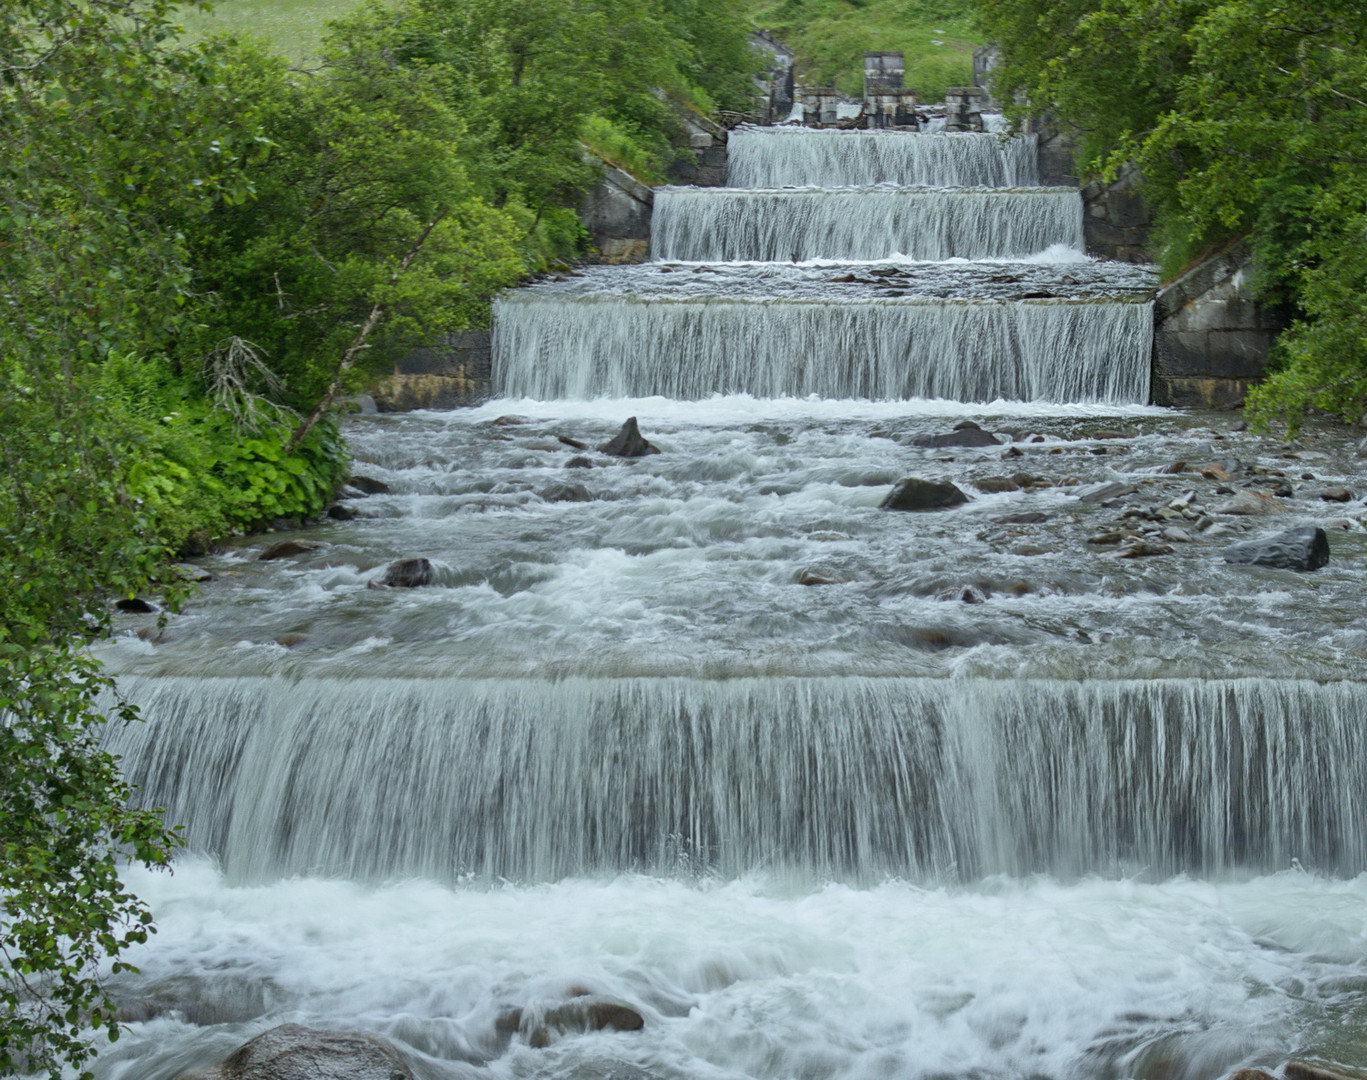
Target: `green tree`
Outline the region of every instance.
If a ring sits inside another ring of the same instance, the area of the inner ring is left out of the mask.
[[[1265,301],[1288,304],[1297,317],[1279,344],[1277,372],[1249,398],[1253,416],[1263,422],[1282,416],[1293,425],[1310,409],[1356,420],[1367,405],[1367,319],[1359,298],[1367,284],[1367,260],[1363,255],[1367,206],[1367,5],[1359,0],[1311,0],[1291,6],[1276,0],[1063,0],[1040,6],[1027,0],[998,0],[980,7],[981,24],[1006,54],[996,88],[1018,116],[1047,109],[1079,135],[1082,166],[1102,173],[1134,160],[1145,177],[1145,195],[1158,214],[1164,270],[1170,275],[1213,246],[1239,236],[1249,239],[1258,269],[1257,287]]]

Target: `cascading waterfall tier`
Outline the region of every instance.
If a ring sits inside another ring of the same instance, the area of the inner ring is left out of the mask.
[[[1027,188],[1039,185],[1036,136],[1028,135],[1006,139],[994,134],[970,133],[908,135],[900,132],[811,130],[787,127],[740,127],[731,132],[728,142],[727,183],[734,188],[776,188],[784,186],[865,187],[877,185]]]
[[[883,400],[933,398],[978,402],[998,400],[1142,403],[1148,399],[1152,303],[1126,301],[965,301],[904,299],[799,301],[734,300],[721,297],[642,301],[627,294],[561,297],[549,292],[515,295],[497,304],[499,393],[540,399],[659,395],[695,400],[714,394],[748,393],[758,397],[805,396]]]
[[[1082,198],[1077,190],[1060,188],[1018,190],[905,188],[825,189],[762,191],[734,189],[662,188],[656,191],[650,248],[654,260],[799,262],[814,259],[865,261],[899,256],[919,260],[1024,258],[1056,245],[1082,247]]]
[[[666,875],[782,870],[855,881],[894,877],[948,882],[994,874],[1221,873],[1288,866],[1355,873],[1367,864],[1367,735],[1362,684],[1277,680],[1034,681],[849,678],[814,679],[312,680],[151,678],[125,680],[124,688],[149,719],[111,734],[111,743],[149,803],[168,805],[171,820],[188,822],[190,846],[214,854],[235,880],[264,880],[306,872],[373,880],[415,875],[449,880],[468,874],[533,881],[630,870]]]

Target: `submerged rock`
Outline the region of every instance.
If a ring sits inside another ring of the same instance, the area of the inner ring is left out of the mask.
[[[799,573],[796,579],[797,584],[808,586],[830,585],[848,583],[848,578],[836,573],[806,569]]]
[[[1302,571],[1315,570],[1327,564],[1330,554],[1327,535],[1323,529],[1311,525],[1286,530],[1270,536],[1231,545],[1224,552],[1225,561],[1234,565],[1251,565]]]
[[[307,553],[324,548],[324,543],[313,541],[289,540],[270,545],[258,557],[258,561],[270,561]]]
[[[541,490],[538,494],[543,501],[550,502],[587,502],[593,500],[593,496],[584,485],[577,483],[555,483]]]
[[[396,588],[413,588],[431,585],[433,574],[432,564],[425,558],[414,558],[395,561],[388,566],[380,583],[384,586]]]
[[[928,481],[910,477],[899,480],[879,506],[880,509],[902,511],[929,511],[953,508],[969,501],[968,496],[952,483]]]
[[[1092,504],[1104,504],[1134,493],[1138,490],[1137,486],[1116,482],[1104,482],[1085,486],[1075,490],[1073,494],[1080,502]]]
[[[176,1080],[413,1080],[413,1073],[392,1044],[381,1038],[363,1032],[317,1030],[294,1024],[285,1024],[269,1030],[246,1043],[218,1065],[205,1069],[182,1073]]]
[[[1049,521],[1049,515],[1038,511],[1026,511],[1017,513],[1000,516],[992,519],[994,523],[999,524],[1018,525],[1043,523]]]
[[[1251,516],[1286,513],[1289,509],[1274,496],[1259,491],[1245,490],[1239,492],[1226,501],[1212,507],[1213,513],[1238,516]]]
[[[381,481],[361,475],[353,475],[347,480],[346,485],[366,495],[389,494],[391,490],[388,485]]]
[[[916,436],[909,440],[909,445],[925,447],[975,447],[1000,445],[996,436],[982,429],[971,421],[962,421],[953,431],[944,434]]]
[[[624,458],[635,458],[660,453],[659,449],[645,439],[639,432],[636,417],[631,417],[622,426],[613,439],[599,446],[598,450],[603,453]]]
[[[349,521],[357,518],[357,512],[341,503],[336,503],[327,508],[326,514],[328,518],[338,521]]]

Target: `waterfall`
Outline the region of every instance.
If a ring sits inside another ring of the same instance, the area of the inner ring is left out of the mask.
[[[786,127],[741,127],[732,132],[728,143],[727,182],[733,188],[820,187],[865,187],[877,185],[1009,188],[1030,188],[1039,184],[1036,137],[1031,135],[1005,139],[992,133],[928,134],[910,138],[905,133],[872,131],[815,131]]]
[[[885,299],[866,301],[772,301],[713,298],[641,301],[624,294],[566,298],[532,291],[507,298],[497,306],[499,393],[541,399],[660,395],[696,400],[714,393],[747,393],[762,397],[815,394],[833,398],[1057,401],[1127,403],[1147,401],[1152,303],[1117,301],[1070,303],[1052,301],[968,302]]]
[[[125,688],[151,719],[113,739],[130,777],[188,827],[190,845],[215,855],[234,879],[257,882],[309,872],[372,880],[418,875],[450,881],[466,873],[531,881],[602,872],[741,874],[764,867],[846,879],[970,880],[989,874],[1221,873],[1286,867],[1293,859],[1314,870],[1355,873],[1367,862],[1367,735],[1362,684],[1267,680],[1043,681],[850,678],[753,679],[383,680],[131,679]]]
[[[771,191],[665,188],[656,192],[651,247],[653,259],[712,262],[729,261],[881,260],[896,255],[918,260],[1020,258],[1059,244],[1077,249],[1082,243],[1081,197],[1076,190],[1060,188],[1024,190],[951,190],[891,188]]]

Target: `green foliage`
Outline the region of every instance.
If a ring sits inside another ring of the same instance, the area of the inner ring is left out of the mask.
[[[147,938],[152,920],[147,908],[123,887],[116,869],[121,859],[165,866],[175,841],[156,814],[128,808],[131,792],[119,773],[116,760],[99,748],[103,725],[137,719],[130,708],[116,703],[107,720],[91,705],[97,695],[113,689],[91,661],[63,644],[22,644],[0,629],[0,873],[0,1074],[42,1073],[56,1080],[89,1060],[91,1032],[118,1038],[116,1015],[96,976],[106,959]],[[112,971],[129,970],[125,962],[114,960]]]
[[[798,53],[799,76],[811,84],[834,85],[848,95],[862,95],[863,56],[866,51],[904,51],[907,66],[906,83],[923,102],[943,101],[946,87],[972,84],[972,52],[982,41],[972,21],[970,5],[964,0],[755,0],[753,16],[758,24],[772,31]]]
[[[1068,0],[1041,7],[1028,0],[996,0],[979,11],[984,29],[1003,46],[1007,62],[998,75],[999,94],[1026,102],[1015,109],[1047,108],[1080,133],[1083,166],[1104,172],[1132,159],[1145,175],[1145,196],[1158,214],[1167,272],[1220,240],[1246,235],[1254,252],[1261,298],[1290,305],[1299,317],[1281,343],[1281,369],[1249,399],[1254,418],[1263,422],[1279,416],[1293,422],[1311,408],[1354,419],[1367,407],[1367,346],[1360,298],[1367,279],[1363,250],[1367,176],[1367,4],[1360,0],[1309,0],[1291,7],[1273,0]]]

